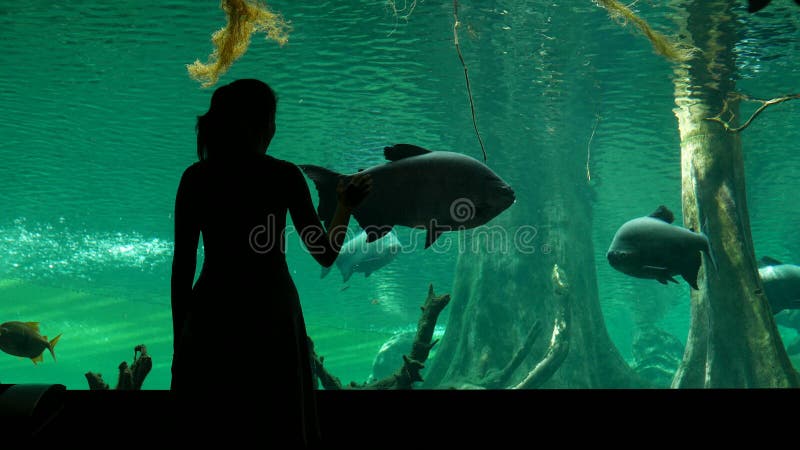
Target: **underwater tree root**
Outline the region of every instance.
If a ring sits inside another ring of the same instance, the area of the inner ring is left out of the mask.
[[[565,276],[558,265],[554,265],[552,272],[552,278],[556,307],[554,323],[550,343],[544,357],[534,367],[519,383],[513,384],[509,383],[511,376],[518,368],[532,353],[533,345],[541,334],[543,328],[540,321],[535,321],[531,327],[524,342],[514,354],[507,365],[500,370],[489,372],[478,380],[468,379],[448,382],[448,387],[455,389],[534,389],[540,387],[554,375],[567,357],[569,350],[571,311],[571,292]]]
[[[792,94],[767,100],[753,98],[741,93],[731,92],[723,102],[723,108],[720,113],[713,117],[705,118],[705,120],[720,123],[726,131],[733,133],[737,133],[748,127],[756,117],[768,107],[774,105],[795,99],[800,98],[800,93]],[[730,102],[737,102],[742,100],[761,103],[761,106],[756,109],[743,125],[736,127],[731,125],[735,118],[735,114],[730,110],[728,106]],[[721,117],[727,113],[727,120]]]
[[[389,390],[412,389],[413,383],[423,381],[420,372],[423,368],[431,350],[438,341],[432,339],[436,323],[440,314],[448,304],[451,298],[449,294],[437,296],[434,292],[433,285],[430,284],[426,300],[421,308],[422,313],[418,323],[416,336],[409,355],[403,355],[403,364],[395,373],[384,378],[368,384],[358,384],[352,381],[348,387],[343,387],[339,379],[328,372],[323,366],[324,358],[317,355],[314,350],[313,343],[309,337],[309,343],[313,361],[313,370],[325,390],[358,389]]]
[[[119,371],[118,380],[115,390],[141,390],[142,384],[152,368],[152,362],[151,358],[147,353],[145,345],[137,345],[134,350],[134,356],[133,363],[130,367],[124,360],[118,367]],[[100,373],[87,372],[85,376],[89,385],[90,390],[109,390],[110,388],[108,384],[104,382]]]
[[[500,371],[496,373],[491,373],[487,375],[482,384],[486,389],[504,389],[508,387],[508,382],[512,374],[531,353],[532,347],[542,332],[542,327],[541,323],[538,319],[532,326],[524,343],[516,352],[508,364]]]
[[[558,266],[554,264],[552,275],[555,296],[558,300],[556,315],[549,348],[544,357],[529,373],[520,383],[510,388],[513,389],[534,389],[539,387],[551,378],[565,360],[569,350],[569,326],[571,311],[570,300],[571,294],[565,276]]]

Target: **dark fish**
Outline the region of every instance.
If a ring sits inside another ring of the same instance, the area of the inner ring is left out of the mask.
[[[13,321],[0,324],[0,350],[12,355],[28,358],[32,360],[34,364],[43,361],[43,350],[48,349],[55,361],[54,347],[62,335],[60,334],[48,342],[48,337],[39,334],[39,322],[26,322]]]
[[[800,266],[789,264],[784,264],[770,257],[762,257],[759,261],[759,274],[763,284],[765,293],[770,304],[773,314],[777,314],[785,309],[800,309]]]
[[[771,0],[748,0],[748,12],[753,13],[759,11],[765,7],[769,4]],[[800,0],[794,0],[799,6],[800,4]]]
[[[672,276],[680,274],[693,289],[698,289],[697,276],[701,263],[701,252],[705,252],[714,264],[709,241],[705,235],[672,224],[674,217],[673,213],[663,205],[648,216],[631,220],[622,225],[616,233],[607,253],[607,258],[611,266],[621,272],[638,278],[655,279],[664,284],[671,282],[678,283]]]
[[[427,229],[426,249],[444,232],[472,228],[485,224],[513,204],[515,200],[515,194],[511,187],[487,166],[476,159],[458,153],[443,151],[432,151],[410,144],[398,144],[384,148],[384,157],[391,162],[364,169],[361,173],[368,173],[373,179],[372,193],[352,212],[355,218],[368,235],[367,242],[371,242],[386,234],[396,225]],[[337,202],[336,184],[342,175],[319,166],[300,165],[306,174],[314,183],[319,195],[318,214],[327,226],[333,215]]]
[[[343,244],[335,262],[343,277],[343,282],[347,282],[354,272],[364,273],[366,277],[391,262],[399,253],[402,247],[394,231],[375,241],[367,243],[367,234],[363,231]],[[325,277],[330,272],[330,267],[322,267],[321,278]]]

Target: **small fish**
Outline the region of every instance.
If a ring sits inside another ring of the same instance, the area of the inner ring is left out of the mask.
[[[47,336],[42,336],[39,332],[39,322],[30,322],[10,321],[0,325],[0,350],[12,355],[29,358],[36,364],[43,361],[43,351],[48,348],[55,362],[56,359],[54,352],[54,348],[61,336],[60,334],[48,342]]]
[[[375,298],[376,299],[372,299],[370,303],[373,305],[378,305],[382,302],[379,299]]]
[[[607,253],[607,258],[611,266],[621,272],[638,278],[655,279],[664,285],[668,282],[678,283],[672,275],[681,275],[692,288],[698,290],[697,274],[701,264],[701,252],[707,254],[715,268],[716,266],[709,241],[705,235],[672,224],[675,215],[663,205],[648,216],[632,219],[621,226],[616,233]]]
[[[384,236],[372,242],[367,243],[367,233],[363,231],[343,244],[335,263],[342,275],[343,282],[347,282],[355,272],[362,272],[366,277],[391,262],[400,252],[402,248],[396,234],[393,230]],[[331,267],[322,268],[321,278],[327,277]]]
[[[765,293],[773,314],[777,314],[785,309],[800,309],[800,266],[789,264],[785,264],[770,257],[764,256],[759,261],[759,267],[758,271],[763,284]]]

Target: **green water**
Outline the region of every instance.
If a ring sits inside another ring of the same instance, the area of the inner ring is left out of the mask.
[[[172,346],[169,301],[173,201],[180,174],[195,158],[194,120],[207,109],[211,92],[189,78],[184,65],[208,57],[211,33],[225,23],[217,2],[173,0],[0,2],[0,28],[4,45],[0,61],[0,321],[39,321],[44,335],[64,334],[56,349],[57,363],[46,354],[42,364],[0,353],[0,382],[58,382],[74,389],[85,389],[84,372],[100,372],[113,384],[118,363],[131,360],[135,344],[146,344],[155,364],[144,388],[167,389]],[[590,161],[592,181],[577,177],[573,183],[590,183],[593,194],[595,252],[603,319],[619,351],[630,360],[635,322],[643,315],[685,342],[689,320],[688,287],[626,277],[608,267],[604,254],[616,228],[628,218],[647,214],[661,203],[680,211],[679,145],[670,67],[640,36],[609,21],[605,12],[590,2],[495,1],[460,3],[461,39],[490,166],[516,189],[518,202],[539,188],[531,171],[539,154],[566,151]],[[452,2],[420,1],[407,20],[394,15],[383,1],[269,2],[294,25],[284,48],[257,35],[245,55],[219,82],[254,76],[270,83],[279,95],[277,134],[268,152],[296,163],[313,163],[347,173],[382,162],[382,146],[404,142],[481,157],[472,124],[463,71],[453,45]],[[438,292],[451,292],[458,250],[409,252],[366,279],[360,273],[344,284],[336,271],[320,280],[319,267],[294,238],[288,242],[288,261],[299,290],[310,334],[331,371],[344,380],[365,381],[377,349],[393,332],[414,329],[430,282]],[[757,253],[792,262],[800,261],[800,241],[796,237],[800,203],[793,201],[800,161],[796,123],[800,102],[789,102],[766,111],[743,136],[752,228]],[[800,15],[789,5],[773,5],[769,13],[750,18],[741,7],[742,38],[737,47],[740,90],[764,99],[797,90]],[[647,4],[639,12],[660,30],[674,30],[669,8]],[[259,318],[220,305],[220,315],[232,327],[259,327]],[[229,361],[239,371],[268,356],[261,342],[253,342],[251,361]],[[401,243],[421,232],[398,228]],[[502,295],[504,280],[497,280],[498,295]],[[438,323],[446,326],[448,309]],[[781,329],[788,340],[795,331]]]

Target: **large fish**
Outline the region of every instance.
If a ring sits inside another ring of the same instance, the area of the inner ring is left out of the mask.
[[[770,304],[773,314],[777,314],[785,309],[800,309],[800,266],[789,264],[784,264],[770,257],[762,257],[759,261],[759,267],[758,271],[764,287],[765,293]]]
[[[429,247],[444,232],[472,228],[485,224],[514,203],[515,194],[511,187],[487,166],[475,159],[458,153],[443,151],[432,151],[410,144],[398,144],[384,148],[384,156],[390,162],[365,169],[363,173],[369,174],[373,181],[373,190],[352,213],[359,224],[367,233],[367,242],[372,242],[389,232],[394,225],[427,229],[425,248]],[[318,214],[327,226],[332,218],[337,202],[337,182],[342,175],[322,167],[310,165],[300,165],[304,171],[314,183],[319,195]]]
[[[621,226],[616,233],[607,253],[607,258],[611,266],[621,272],[638,278],[655,279],[664,285],[669,281],[678,283],[672,276],[680,274],[693,289],[698,289],[697,276],[701,263],[701,252],[706,253],[715,266],[709,242],[705,235],[672,224],[674,217],[673,213],[663,205],[649,216],[632,219]]]
[[[10,321],[0,325],[0,350],[12,355],[28,358],[32,360],[34,364],[43,361],[43,353],[45,349],[49,350],[55,361],[54,347],[62,335],[60,334],[48,342],[48,337],[39,334],[39,322],[28,322]]]
[[[362,231],[358,235],[344,243],[335,262],[342,275],[344,283],[348,281],[354,272],[364,273],[366,277],[389,263],[395,258],[402,248],[395,232],[390,232],[380,239],[367,243],[367,234]],[[322,267],[321,279],[328,275],[331,267]]]

